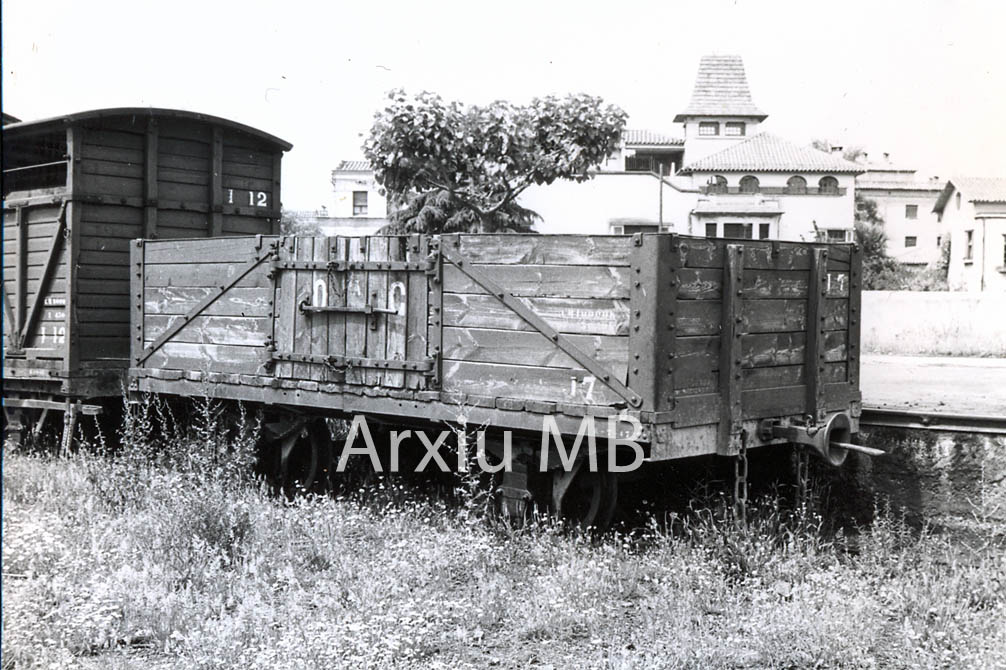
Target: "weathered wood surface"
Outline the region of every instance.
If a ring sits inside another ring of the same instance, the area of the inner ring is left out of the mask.
[[[795,332],[806,330],[807,304],[805,300],[783,300],[768,299],[756,301],[746,301],[742,306],[743,333]],[[678,302],[678,336],[695,335],[710,335],[718,332],[721,307],[719,301],[692,301]],[[824,306],[825,330],[839,330],[845,328],[848,317],[848,301],[844,299],[827,299]]]
[[[745,270],[743,278],[742,299],[747,300],[790,298],[797,299],[806,299],[808,294],[808,273],[803,271],[761,270]],[[679,299],[686,300],[720,300],[722,293],[722,270],[714,268],[684,268],[679,271],[680,282]],[[848,297],[849,292],[849,280],[848,273],[828,272],[828,298]]]
[[[544,367],[502,365],[461,361],[445,361],[443,365],[444,374],[443,387],[444,391],[504,398],[515,398],[583,404],[609,405],[624,404],[625,400],[584,370]]]
[[[386,353],[384,357],[391,360],[406,360],[406,347],[409,303],[408,284],[408,272],[388,272],[387,299],[387,309],[394,309],[395,313],[386,316]],[[394,261],[405,261],[408,241],[398,237],[388,238],[388,259]],[[389,387],[400,388],[405,387],[405,372],[388,370],[384,374],[384,384]]]
[[[446,327],[443,332],[443,356],[445,360],[450,360],[562,368],[579,368],[578,364],[543,335],[536,332],[517,332],[506,330]],[[604,366],[618,379],[625,379],[628,360],[628,339],[624,337],[577,335],[572,335],[568,338],[579,348],[589,354]]]
[[[537,235],[461,235],[459,250],[462,257],[471,262],[477,263],[551,265],[589,265],[628,266],[632,239],[625,236]],[[450,237],[444,237],[443,244],[450,243]]]
[[[542,298],[521,299],[559,332],[573,334],[627,335],[629,324],[629,306],[626,300],[592,299]],[[533,329],[523,319],[492,296],[481,294],[461,294],[445,293],[443,297],[443,319],[445,327],[474,327],[524,331]]]
[[[615,266],[529,265],[479,264],[475,268],[503,287],[513,295],[526,297],[581,298],[598,298],[627,299],[629,295],[629,268]],[[448,264],[443,269],[444,291],[452,293],[485,293],[485,290],[455,266]]]
[[[783,242],[744,240],[744,269],[809,270],[811,245],[792,242]],[[685,257],[684,267],[697,268],[723,268],[725,241],[699,238],[679,238],[680,251]],[[850,245],[826,245],[829,253],[828,264],[828,271],[849,272]],[[737,239],[730,242],[742,242]]]
[[[366,352],[367,330],[368,326],[366,317],[360,314],[346,313],[346,328],[345,355],[349,357],[364,357]],[[367,302],[367,273],[362,271],[351,271],[346,274],[346,303],[348,307],[362,308]],[[353,238],[349,240],[348,255],[348,261],[359,261],[366,260],[368,239]],[[363,371],[358,368],[351,368],[345,372],[345,382],[353,384],[360,384],[364,383]]]
[[[387,338],[387,317],[383,314],[375,314],[368,319],[369,323],[365,331],[366,339],[366,357],[377,359],[385,358]],[[388,273],[381,271],[367,273],[366,303],[375,308],[384,309],[388,307]],[[387,237],[373,237],[369,239],[367,258],[371,261],[388,261],[389,241]],[[364,383],[372,386],[384,384],[384,371],[368,367],[364,372]]]
[[[259,346],[264,347],[271,333],[271,319],[267,317],[250,317],[201,315],[195,317],[170,338],[172,342],[237,345],[244,346]],[[144,320],[144,334],[150,343],[185,317],[180,315],[147,315]]]

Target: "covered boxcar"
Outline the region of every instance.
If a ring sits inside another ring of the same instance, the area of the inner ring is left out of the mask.
[[[8,430],[18,437],[26,410],[68,409],[71,418],[77,410],[98,411],[88,400],[120,394],[130,348],[130,285],[129,249],[132,238],[185,238],[278,233],[280,216],[280,170],[282,154],[292,146],[270,134],[230,121],[192,112],[146,108],[124,108],[92,111],[38,121],[12,123],[3,127],[3,207],[4,406]]]
[[[189,396],[203,394],[311,412],[386,417],[399,424],[453,421],[462,413],[470,424],[513,430],[527,438],[516,445],[535,464],[544,417],[550,417],[563,435],[576,436],[586,422],[597,422],[596,435],[605,436],[608,416],[620,414],[639,420],[646,459],[664,460],[704,454],[735,455],[763,445],[791,442],[808,445],[836,464],[842,460],[858,429],[861,251],[854,245],[693,238],[670,234],[623,236],[463,234],[361,238],[247,237],[213,240],[135,241],[133,253],[131,384],[135,390]],[[553,503],[558,507],[575,474],[550,460]],[[505,476],[504,492],[517,498],[526,495],[531,474],[519,467]],[[594,507],[610,507],[614,489],[612,477],[594,474]]]

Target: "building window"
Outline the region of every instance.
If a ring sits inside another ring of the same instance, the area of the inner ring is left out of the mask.
[[[973,230],[968,230],[964,232],[966,236],[964,261],[971,261],[973,258]]]
[[[723,238],[744,239],[752,239],[753,233],[753,224],[747,223],[725,223],[723,226]]]
[[[721,175],[714,175],[707,183],[707,194],[726,194],[728,189],[727,185],[727,181],[725,177]]]
[[[936,245],[938,248],[942,246],[942,236],[937,236],[936,241]]]
[[[847,241],[847,231],[844,229],[828,229],[826,232],[826,241],[832,243],[843,243]]]
[[[749,175],[740,179],[740,193],[753,194],[759,192],[759,181],[755,176]]]
[[[657,224],[620,224],[618,225],[612,225],[611,227],[613,234],[626,235],[633,235],[639,233],[657,233],[661,232],[661,227]]]
[[[659,173],[665,175],[673,175],[676,166],[671,156],[664,154],[655,154],[641,153],[637,152],[634,156],[625,156],[625,171],[630,172],[646,172]]]
[[[918,218],[918,205],[910,204],[905,206],[905,218],[908,219],[913,220]]]
[[[955,201],[956,209],[960,210],[961,204],[961,194],[958,192],[955,197]]]
[[[719,122],[699,122],[699,136],[719,136]]]
[[[822,194],[838,195],[839,191],[838,180],[832,176],[825,176],[819,180],[819,192]]]
[[[353,216],[365,216],[368,212],[368,193],[365,191],[353,191]]]
[[[767,223],[759,223],[759,239],[769,239],[770,235],[771,224]]]
[[[913,247],[917,246],[917,236],[906,236],[904,241],[904,245],[906,248]]]
[[[807,190],[807,180],[800,176],[792,176],[787,180],[786,192],[789,194],[806,194]]]
[[[745,135],[745,122],[725,122],[724,134],[727,136],[732,136],[736,137]]]
[[[717,223],[705,223],[705,236],[708,237],[713,237],[713,238],[717,236]]]

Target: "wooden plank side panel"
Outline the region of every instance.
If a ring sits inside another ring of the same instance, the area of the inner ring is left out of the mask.
[[[156,369],[171,369],[187,371],[217,372],[245,374],[262,374],[264,369],[264,349],[260,347],[251,347],[211,344],[199,344],[170,341],[153,353],[145,363],[145,367]]]
[[[447,360],[494,363],[518,366],[522,365],[571,369],[580,367],[575,361],[559,349],[545,336],[536,332],[517,332],[505,330],[448,327],[443,330],[443,358]],[[603,365],[617,378],[625,379],[628,363],[628,337],[570,335],[570,341]]]
[[[260,347],[264,348],[271,334],[271,325],[269,317],[218,316],[201,314],[190,321],[180,330],[171,337],[171,342],[195,343]],[[163,333],[185,317],[180,315],[169,315],[147,314],[144,319],[144,334],[147,344],[155,340]]]
[[[624,399],[584,370],[543,367],[517,366],[459,361],[443,361],[443,391],[503,398],[515,398],[590,405],[613,405],[624,404]]]
[[[294,311],[293,352],[306,354],[311,352],[311,321],[313,317],[306,315],[299,310],[299,305],[306,303],[310,304],[313,285],[310,271],[295,270],[287,271],[295,276],[295,284],[294,303],[298,308]],[[295,237],[294,258],[300,261],[308,261],[312,259],[313,253],[313,238],[301,237]],[[313,364],[305,363],[294,363],[292,374],[295,379],[310,379]]]
[[[406,347],[409,299],[408,290],[408,273],[400,271],[388,273],[387,300],[387,308],[396,310],[395,314],[390,314],[386,316],[387,326],[386,358],[392,360],[406,360]],[[407,237],[388,237],[388,259],[392,261],[405,261],[409,242]],[[384,375],[384,385],[393,388],[403,388],[405,384],[405,372],[388,370]]]
[[[797,332],[806,330],[807,306],[806,300],[762,300],[758,301],[745,301],[742,310],[745,333]],[[719,301],[702,301],[693,300],[678,302],[678,327],[680,336],[699,335],[711,335],[718,332],[721,308]],[[848,299],[827,299],[824,306],[825,330],[842,330],[846,327]]]
[[[406,335],[406,358],[413,361],[420,360],[428,356],[427,340],[429,305],[428,278],[425,273],[411,271],[408,275],[408,283],[406,289],[407,304]],[[425,260],[428,254],[428,239],[424,236],[413,236],[409,242],[407,260],[414,262]],[[405,379],[405,386],[410,389],[421,389],[426,387],[427,377],[421,373],[407,372]]]
[[[387,359],[387,337],[388,319],[386,314],[375,314],[366,329],[366,358]],[[388,305],[388,271],[370,271],[367,278],[366,302],[376,308],[385,309]],[[367,259],[371,261],[388,261],[389,238],[378,236],[369,238]],[[367,385],[374,386],[383,385],[385,377],[383,371],[375,368],[367,368],[364,372],[364,381]]]
[[[535,298],[523,298],[524,302],[559,332],[568,334],[627,335],[629,324],[629,306],[626,300],[594,299]],[[523,319],[492,296],[473,294],[452,294],[444,293],[442,306],[444,326],[489,328],[522,331],[533,330]],[[703,304],[719,305],[711,302]]]
[[[745,268],[750,269],[800,270],[807,271],[810,267],[810,250],[815,247],[806,244],[790,242],[745,240],[735,242],[743,244],[745,251]],[[725,240],[681,237],[679,238],[686,261],[684,266],[692,268],[723,268]],[[851,245],[836,244],[827,246],[829,253],[828,271],[849,272]]]
[[[327,315],[328,340],[327,345],[327,352],[331,355],[345,355],[346,349],[346,313],[335,312]],[[346,306],[347,302],[346,283],[346,273],[329,273],[328,282],[329,304],[337,306]],[[327,243],[329,260],[346,260],[348,253],[347,239],[343,237],[328,238]],[[345,374],[329,368],[326,372],[326,381],[344,381]]]
[[[808,275],[806,271],[800,271],[745,269],[741,298],[747,300],[770,299],[806,299],[808,292]],[[714,268],[683,268],[680,272],[681,282],[679,298],[685,300],[720,300],[722,293],[722,271]],[[847,297],[849,289],[849,273],[830,271],[827,275],[828,297],[835,298]]]
[[[236,288],[231,289],[209,306],[202,314],[217,316],[264,317],[272,315],[272,287]],[[146,288],[144,292],[144,308],[146,313],[162,315],[185,315],[214,291],[209,287],[190,287],[162,286]]]
[[[538,265],[526,265],[480,264],[473,267],[516,296],[533,297],[629,299],[629,268],[616,266]],[[444,291],[452,293],[485,293],[484,289],[453,264],[445,264],[443,271]]]
[[[292,352],[294,348],[294,322],[298,314],[296,302],[296,280],[295,273],[290,271],[284,271],[279,273],[275,286],[275,304],[276,324],[274,329],[275,337],[275,347],[278,352]],[[295,238],[289,237],[283,237],[279,249],[279,261],[295,260]],[[291,378],[293,374],[293,364],[289,362],[276,362],[275,373],[278,378]]]
[[[631,236],[534,235],[461,235],[459,251],[461,256],[470,262],[498,264],[527,264],[628,266],[632,240]]]
[[[310,330],[310,354],[325,356],[329,355],[328,348],[329,313],[318,313],[307,318]],[[312,290],[310,300],[312,305],[327,306],[332,304],[329,292],[328,272],[315,270],[310,273]],[[311,260],[328,262],[328,244],[324,238],[311,238],[312,253]],[[327,377],[327,366],[312,364],[310,370],[310,379],[316,381],[324,381]]]
[[[367,332],[367,323],[365,315],[346,313],[346,333],[345,348],[347,357],[364,357],[366,352]],[[363,307],[367,301],[367,273],[360,271],[352,271],[347,273],[346,285],[347,307]],[[348,261],[359,261],[366,260],[366,247],[368,238],[349,238]],[[345,375],[346,382],[352,384],[364,384],[363,373],[359,368],[350,368]]]
[[[182,241],[162,242],[150,245],[146,262],[151,265],[162,264],[213,263],[244,263],[256,254],[259,241],[254,238],[238,237],[229,237],[210,241],[195,239]],[[262,240],[263,246],[273,240]]]

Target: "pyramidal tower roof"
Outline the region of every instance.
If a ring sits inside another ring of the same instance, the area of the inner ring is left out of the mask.
[[[745,72],[742,57],[735,55],[706,55],[701,58],[698,73],[691,100],[686,110],[675,116],[674,122],[683,122],[687,117],[706,116],[743,116],[757,118],[760,122],[768,116],[753,103]]]

